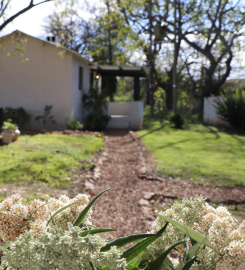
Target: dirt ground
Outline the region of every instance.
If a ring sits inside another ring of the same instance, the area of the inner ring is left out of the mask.
[[[72,184],[69,188],[65,189],[52,188],[43,183],[28,183],[27,185],[11,183],[0,186],[0,197],[6,197],[13,193],[19,193],[24,197],[36,196],[41,198],[54,197],[64,194],[73,197],[78,193],[87,193],[92,197],[108,187],[113,189],[105,193],[99,198],[94,207],[93,225],[104,228],[117,228],[118,232],[112,232],[107,234],[108,238],[123,236],[128,235],[133,233],[146,232],[151,229],[151,225],[155,218],[154,214],[163,209],[170,206],[173,200],[177,199],[193,197],[197,195],[203,195],[209,202],[217,204],[224,204],[238,211],[244,207],[245,201],[245,188],[240,187],[222,188],[209,185],[203,186],[203,184],[192,183],[185,181],[177,181],[170,178],[164,178],[157,176],[157,170],[155,162],[135,133],[124,130],[108,130],[105,134],[104,151],[96,154],[93,163],[93,170],[75,169],[70,180],[66,180]],[[240,221],[244,219],[237,211],[237,217]]]
[[[189,198],[198,195],[203,195],[210,202],[218,204],[222,203],[239,209],[245,202],[245,188],[232,187],[228,189],[207,185],[204,188],[203,184],[192,183],[185,181],[178,181],[167,178],[161,178],[156,175],[156,164],[153,159],[135,133],[119,130],[112,130],[106,132],[103,157],[100,163],[100,178],[93,183],[95,187],[92,192],[96,194],[106,188],[114,188],[102,196],[95,207],[94,215],[94,219],[99,222],[101,227],[108,228],[118,228],[117,232],[111,234],[113,237],[122,235],[149,231],[152,223],[155,219],[154,214],[163,209],[170,206],[174,199]],[[243,220],[242,216],[237,219]]]

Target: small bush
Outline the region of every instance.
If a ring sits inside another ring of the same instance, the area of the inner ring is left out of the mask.
[[[229,91],[225,92],[221,95],[222,99],[217,100],[216,103],[216,108],[218,116],[221,120],[223,120],[227,122],[236,130],[245,132],[245,94],[244,90],[240,88],[241,89],[237,89],[235,92]]]
[[[13,121],[11,119],[7,119],[7,121],[3,122],[2,130],[11,130],[9,131],[14,132],[17,127],[17,125],[11,122]]]
[[[26,110],[21,107],[15,109],[13,108],[7,107],[4,109],[3,116],[3,120],[5,121],[8,119],[12,119],[12,122],[17,125],[20,129],[31,119],[32,115],[27,113]]]
[[[100,131],[105,129],[107,125],[109,120],[110,120],[110,116],[98,114],[99,113],[90,113],[86,118],[84,126],[84,129],[92,131]]]
[[[160,87],[158,87],[158,89],[154,92],[155,108],[155,115],[159,117],[161,121],[162,122],[166,116],[167,112],[166,101],[166,94],[165,90]]]
[[[75,117],[71,116],[71,118],[66,121],[67,128],[70,130],[78,130],[83,128],[83,124],[82,124],[77,120],[73,118]]]
[[[173,114],[172,114],[169,119],[169,121],[175,125],[175,128],[180,129],[183,127],[184,123],[184,119],[182,115],[178,112]]]
[[[44,109],[44,111],[43,115],[38,116],[33,119],[36,121],[41,122],[42,127],[45,131],[48,128],[50,124],[56,125],[56,121],[54,120],[54,116],[51,116],[50,114],[53,107],[52,105],[46,105]]]

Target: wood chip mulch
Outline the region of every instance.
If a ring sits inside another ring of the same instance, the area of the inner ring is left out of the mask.
[[[97,160],[97,165],[94,170],[95,177],[88,179],[85,191],[93,196],[105,189],[110,188],[114,188],[103,194],[94,205],[93,224],[99,227],[106,228],[115,228],[119,231],[106,234],[108,238],[118,237],[136,233],[143,233],[149,231],[155,218],[154,214],[165,207],[169,207],[173,199],[189,198],[198,195],[203,195],[210,202],[239,205],[245,203],[245,188],[239,187],[223,188],[210,185],[203,186],[203,184],[193,183],[186,181],[178,181],[166,178],[161,178],[156,176],[156,164],[153,159],[144,146],[135,133],[122,130],[108,130],[105,134],[104,150]]]

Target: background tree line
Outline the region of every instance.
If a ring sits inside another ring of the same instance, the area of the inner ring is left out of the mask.
[[[98,64],[125,65],[132,65],[136,64],[150,66],[150,57],[152,61],[153,77],[153,92],[160,90],[164,93],[163,97],[166,108],[171,111],[173,104],[174,32],[176,26],[176,46],[178,107],[184,107],[191,104],[202,104],[203,97],[219,94],[232,70],[239,62],[242,57],[244,41],[245,5],[243,1],[225,0],[105,0],[97,1],[53,0],[57,3],[55,11],[47,17],[45,27],[46,32],[58,36],[61,44],[82,54]],[[0,31],[15,18],[36,6],[52,0],[39,1],[35,3],[31,0],[28,6],[14,15],[8,18],[6,13],[11,1],[7,0],[0,0],[0,16],[1,22]],[[112,101],[118,81],[106,79],[104,84]],[[142,97],[149,103],[149,82],[145,82],[142,88]],[[149,38],[151,34],[154,37],[150,51]],[[119,88],[122,89],[124,84],[119,82]]]

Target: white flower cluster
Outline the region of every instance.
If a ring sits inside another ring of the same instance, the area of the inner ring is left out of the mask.
[[[212,247],[211,249],[207,247],[199,253],[197,262],[191,266],[191,270],[213,269],[222,270],[245,269],[245,221],[239,225],[226,208],[221,206],[216,209],[211,206],[201,197],[196,197],[198,198],[185,200],[181,203],[176,203],[168,210],[158,213],[161,215],[170,217],[170,218],[188,226],[195,230],[207,235]],[[162,253],[166,247],[177,241],[184,239],[184,234],[175,227],[169,224],[165,233],[149,247],[156,253]],[[154,223],[152,233],[155,233],[163,227],[166,221],[159,216]],[[179,256],[183,256],[184,246],[180,244],[177,248]],[[188,243],[191,247],[191,242]]]
[[[7,270],[58,270],[78,270],[82,269],[84,270],[101,269],[102,266],[109,270],[125,270],[127,264],[125,259],[121,259],[121,252],[116,247],[112,247],[108,252],[100,252],[101,247],[105,246],[105,242],[99,235],[88,235],[82,238],[80,235],[83,230],[78,227],[73,227],[63,233],[58,227],[54,227],[46,231],[38,238],[34,238],[32,232],[26,232],[18,238],[17,238],[15,242],[11,243],[10,250],[5,251],[2,259],[2,263],[0,270],[6,269]]]
[[[206,214],[206,203],[203,197],[197,197],[193,199],[185,199],[180,203],[174,203],[172,207],[163,212],[159,212],[160,215],[169,217],[174,220],[176,220],[181,223],[191,227],[194,223],[199,222],[204,214]],[[155,241],[149,248],[160,254],[165,250],[167,246],[169,246],[175,242],[179,241],[184,239],[184,234],[174,226],[169,224],[164,234]],[[156,233],[165,225],[166,221],[162,218],[158,217],[153,224],[151,233]],[[179,245],[177,248],[180,256],[182,256],[184,252],[184,245]]]
[[[64,195],[61,196],[57,199],[51,198],[45,206],[43,201],[37,200],[33,200],[30,205],[23,205],[21,197],[18,194],[14,194],[3,201],[0,205],[0,234],[3,240],[7,242],[15,240],[18,236],[22,234],[26,231],[31,231],[35,237],[36,237],[42,234],[46,228],[46,224],[50,217],[52,215],[58,210],[67,205],[72,203],[77,202],[60,213],[54,217],[54,221],[59,228],[64,231],[68,229],[67,224],[69,222],[73,223],[83,209],[85,208],[89,201],[88,196],[84,194],[78,194],[74,199],[70,199]],[[93,210],[90,210],[85,218],[84,223],[90,223],[90,218]]]

